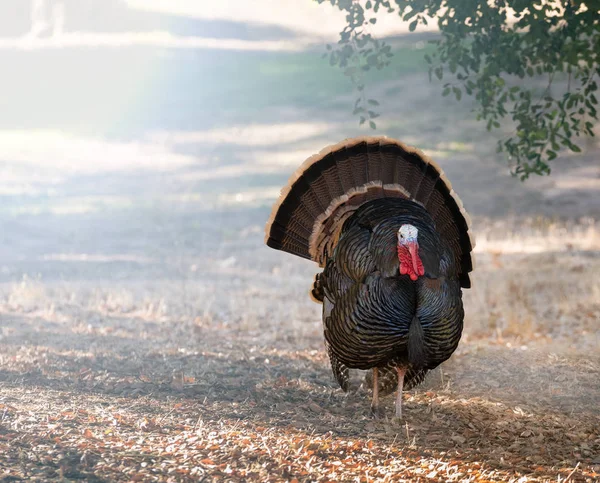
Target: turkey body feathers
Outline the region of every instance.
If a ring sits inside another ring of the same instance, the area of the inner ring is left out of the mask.
[[[383,368],[391,362],[412,369],[415,378],[424,371],[432,369],[450,357],[457,345],[461,335],[463,314],[460,287],[452,254],[433,228],[430,216],[412,201],[397,199],[383,199],[369,202],[361,207],[345,224],[338,243],[319,280],[325,297],[331,308],[323,317],[325,337],[330,353],[335,355],[337,365],[357,369]],[[427,274],[416,283],[399,274],[396,247],[396,235],[400,226],[409,223],[419,228],[420,254]],[[411,382],[409,373],[408,387]]]

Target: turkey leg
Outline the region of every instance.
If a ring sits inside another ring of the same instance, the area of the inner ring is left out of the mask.
[[[377,418],[379,415],[379,405],[378,382],[378,368],[374,366],[373,371],[373,391],[371,409],[372,414]]]
[[[403,381],[406,372],[406,368],[397,367],[398,378],[397,393],[395,406],[396,418],[402,418],[402,403]]]

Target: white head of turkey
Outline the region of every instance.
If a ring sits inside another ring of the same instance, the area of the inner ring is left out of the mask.
[[[323,304],[323,319],[325,342],[334,375],[343,390],[349,390],[348,369],[368,370],[367,379],[373,388],[372,412],[377,416],[379,412],[379,395],[393,392],[397,387],[396,416],[401,417],[402,391],[420,383],[428,372],[449,358],[457,347],[462,331],[464,314],[460,289],[470,287],[469,273],[473,268],[472,250],[474,246],[469,217],[441,168],[422,153],[384,136],[349,139],[329,147],[305,161],[292,176],[274,206],[266,228],[266,245],[317,262],[323,271],[317,274],[311,293],[312,299]]]

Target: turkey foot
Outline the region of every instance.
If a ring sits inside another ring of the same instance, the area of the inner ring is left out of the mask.
[[[398,383],[396,399],[395,406],[395,417],[401,419],[402,417],[402,402],[403,380],[406,372],[406,368],[397,367],[398,379]]]
[[[373,393],[371,407],[371,412],[374,418],[378,419],[382,417],[381,410],[379,403],[379,398],[378,375],[378,370],[375,366],[373,369]]]

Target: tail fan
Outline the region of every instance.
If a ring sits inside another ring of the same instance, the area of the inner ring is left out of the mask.
[[[422,205],[433,218],[438,232],[448,243],[461,267],[460,279],[462,288],[470,288],[469,272],[473,269],[474,261],[471,253],[475,245],[470,218],[458,196],[440,166],[421,152],[388,137],[362,137],[346,140],[326,148],[318,154],[308,158],[292,176],[274,206],[266,228],[266,244],[272,248],[282,250],[317,262],[320,266],[324,266],[339,238],[343,224],[362,204],[375,199],[394,197],[409,199]]]

